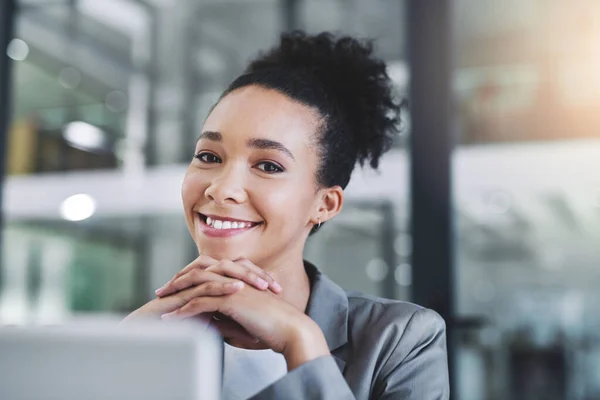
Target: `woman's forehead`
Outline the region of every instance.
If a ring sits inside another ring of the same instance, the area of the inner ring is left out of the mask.
[[[230,135],[252,136],[278,140],[290,140],[295,141],[300,140],[306,143],[312,143],[313,137],[319,126],[319,116],[317,111],[296,101],[277,91],[256,86],[248,86],[233,91],[220,100],[209,115],[204,124],[203,131],[217,131],[222,133],[224,138]]]

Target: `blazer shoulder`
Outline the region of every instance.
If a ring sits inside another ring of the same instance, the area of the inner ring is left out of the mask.
[[[382,319],[391,323],[407,323],[417,312],[425,314],[427,318],[441,318],[436,312],[416,304],[404,301],[382,298],[357,292],[347,292],[350,318],[357,317],[367,318],[371,321]]]
[[[354,331],[354,336],[361,336],[376,333],[379,339],[391,342],[427,340],[426,338],[445,334],[446,325],[442,317],[436,311],[409,302],[386,299],[355,292],[348,292],[350,329]]]
[[[351,363],[362,373],[372,377],[370,396],[374,398],[424,398],[449,399],[448,367],[446,348],[446,326],[444,320],[436,311],[408,302],[391,300],[355,293],[348,293],[349,311],[348,317],[349,325],[349,345],[347,351]]]

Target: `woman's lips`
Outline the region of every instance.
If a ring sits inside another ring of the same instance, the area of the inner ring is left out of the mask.
[[[197,216],[200,230],[205,235],[211,237],[229,237],[244,233],[257,226],[262,224],[262,222],[258,223],[245,221],[240,221],[227,218],[212,217],[197,213]]]

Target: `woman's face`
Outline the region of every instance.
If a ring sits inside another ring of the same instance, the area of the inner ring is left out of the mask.
[[[319,126],[319,116],[316,111],[292,100],[279,92],[255,86],[248,86],[235,90],[220,100],[206,120],[195,149],[195,156],[188,169],[183,182],[182,195],[187,224],[200,253],[209,255],[217,259],[232,259],[247,258],[262,267],[292,255],[301,256],[305,241],[323,206],[324,192],[317,189],[315,177],[318,161],[315,134]]]

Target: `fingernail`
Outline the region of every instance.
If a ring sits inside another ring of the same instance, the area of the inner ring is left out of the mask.
[[[278,283],[274,281],[273,284],[274,288],[279,291],[283,290],[282,289],[281,285]]]
[[[244,283],[240,281],[236,281],[238,282],[227,283],[228,287],[234,288],[236,289],[240,289],[244,287]]]
[[[161,315],[161,319],[164,320],[170,320],[175,319],[176,315],[176,314],[175,310],[174,312],[166,313]]]
[[[163,286],[155,290],[155,294],[158,295],[160,295],[164,290],[165,286]]]
[[[257,278],[256,280],[258,284],[261,288],[266,289],[269,285],[266,281],[261,278]]]

